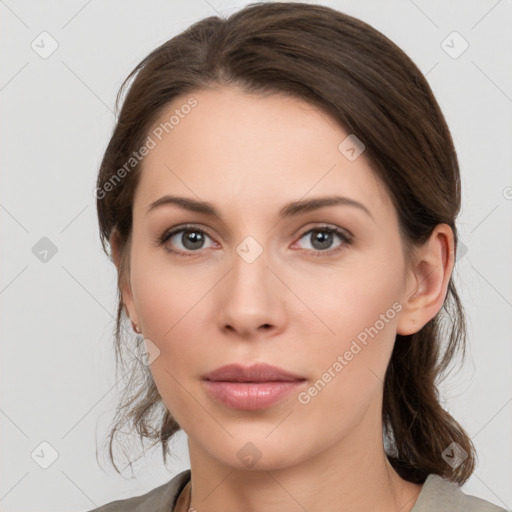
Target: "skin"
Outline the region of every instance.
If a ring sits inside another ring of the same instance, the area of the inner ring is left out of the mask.
[[[364,154],[350,162],[337,148],[348,134],[321,110],[298,99],[281,95],[259,96],[229,86],[194,92],[198,105],[144,158],[142,176],[134,198],[130,273],[121,293],[128,315],[160,352],[150,368],[164,403],[188,436],[192,478],[192,505],[198,512],[237,511],[411,511],[422,486],[401,479],[385,458],[381,419],[383,380],[397,333],[407,335],[417,331],[440,311],[454,264],[453,232],[446,224],[437,225],[426,245],[416,248],[411,261],[406,261],[396,210],[386,189],[372,171]],[[397,301],[402,308],[307,405],[299,403],[296,392],[266,410],[254,411],[231,409],[213,400],[202,386],[201,375],[228,363],[267,362],[307,378],[301,390],[307,390],[347,349],[359,333],[376,322]],[[327,207],[280,220],[278,212],[289,201],[331,195],[335,192],[360,202],[372,213],[347,205]],[[172,204],[146,212],[150,204],[167,193],[212,203],[222,218],[191,212]],[[193,246],[179,233],[160,247],[153,241],[167,230],[191,222],[206,232],[203,245]],[[323,250],[308,231],[326,224],[350,231],[354,238],[349,245],[335,235]],[[247,236],[253,237],[264,251],[250,264],[235,251]],[[250,468],[236,454],[250,441],[262,457]],[[189,95],[174,100],[163,113],[160,122],[185,103]],[[111,240],[115,262],[119,270],[119,252],[115,235]],[[190,253],[182,257],[166,251],[165,247]],[[325,251],[318,256],[311,254],[313,249]]]

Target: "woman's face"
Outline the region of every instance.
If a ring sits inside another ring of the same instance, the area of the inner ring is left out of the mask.
[[[369,167],[362,147],[322,111],[297,99],[276,95],[266,97],[250,95],[232,87],[191,93],[197,102],[194,108],[183,108],[190,96],[177,98],[166,110],[150,135],[154,143],[144,159],[141,178],[134,201],[130,285],[122,294],[132,320],[138,324],[150,348],[151,371],[163,401],[188,436],[191,453],[241,469],[257,459],[258,468],[289,467],[331,448],[333,454],[358,449],[372,436],[382,436],[381,407],[384,374],[391,354],[409,281],[396,212],[390,198]],[[247,367],[257,362],[278,366],[304,379],[290,385],[291,390],[274,403],[252,402],[225,403],[211,396],[202,375],[231,362]],[[208,203],[217,214],[191,210],[171,201],[149,208],[166,195],[187,199],[191,203]],[[314,209],[312,200],[338,196],[347,198],[335,204]],[[161,128],[178,109],[172,128]],[[157,241],[167,233],[183,229],[165,240],[160,246]],[[312,207],[288,206],[295,202]]]

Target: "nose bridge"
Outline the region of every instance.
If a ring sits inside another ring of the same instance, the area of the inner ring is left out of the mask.
[[[247,236],[235,249],[231,270],[226,277],[227,283],[223,290],[220,315],[221,327],[229,326],[241,334],[247,334],[255,331],[262,325],[269,325],[276,326],[279,322],[279,290],[275,288],[276,284],[274,274],[267,268],[270,254],[262,244],[257,241],[255,237]]]
[[[264,258],[260,258],[263,254],[269,251],[265,251],[263,246],[253,235],[248,235],[242,240],[236,248],[236,252],[240,259],[247,264],[250,265],[257,261],[257,260],[266,259],[266,255]]]
[[[267,267],[269,256],[268,250],[254,237],[249,235],[244,238],[235,249],[235,254],[233,260],[233,267],[230,278],[232,281],[232,293],[237,294],[240,301],[246,301],[252,298],[260,300],[268,291],[267,289],[269,278],[268,274],[271,274]]]

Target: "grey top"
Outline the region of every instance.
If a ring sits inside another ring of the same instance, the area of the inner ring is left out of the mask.
[[[411,512],[511,512],[478,497],[465,494],[458,485],[435,474],[429,474]],[[191,470],[187,469],[174,477],[169,481],[145,494],[130,498],[111,502],[88,512],[173,512],[180,492],[189,481],[191,476]]]

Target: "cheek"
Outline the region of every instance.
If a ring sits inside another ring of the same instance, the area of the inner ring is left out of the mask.
[[[308,294],[308,304],[328,328],[315,343],[316,351],[309,350],[309,356],[314,363],[316,378],[320,379],[319,388],[323,390],[329,388],[330,392],[323,392],[325,400],[343,403],[344,407],[354,405],[354,396],[359,396],[360,401],[365,394],[371,395],[382,385],[385,373],[394,345],[398,316],[402,306],[398,300],[401,289],[401,267],[392,265],[382,258],[383,266],[373,265],[368,262],[346,272],[333,273],[331,279],[323,281],[321,289]]]
[[[201,348],[201,342],[208,337],[204,331],[205,317],[201,300],[205,293],[204,285],[196,285],[186,277],[176,278],[151,271],[145,271],[138,274],[134,290],[136,290],[136,305],[141,323],[145,326],[144,335],[158,347],[158,356],[153,361],[150,368],[154,380],[163,402],[180,426],[187,425],[191,417],[196,421],[203,421],[197,404],[191,397],[195,392],[190,386],[190,381],[207,369],[201,366],[204,362],[204,352]]]
[[[395,262],[394,267],[389,259],[383,258],[362,259],[353,265],[333,270],[329,274],[318,272],[301,277],[294,288],[299,296],[304,297],[311,312],[306,318],[312,318],[312,311],[324,325],[322,339],[337,345],[338,340],[349,341],[377,323],[377,329],[387,335],[396,320],[399,299],[402,294],[402,280],[401,267]],[[293,319],[299,323],[304,323],[304,317]]]
[[[380,411],[376,403],[381,400],[386,370],[391,356],[395,340],[398,303],[391,303],[389,299],[375,300],[375,296],[366,296],[364,301],[354,300],[344,309],[339,310],[337,316],[332,316],[332,325],[336,335],[324,337],[325,342],[317,344],[316,350],[306,353],[314,369],[311,385],[298,398],[302,413],[307,416],[313,425],[329,410],[330,423],[349,431],[360,423],[372,404]]]
[[[175,265],[171,260],[167,261],[165,256],[141,252],[139,257],[133,257],[133,263],[131,279],[135,306],[141,322],[144,327],[148,337],[163,341],[174,339],[176,330],[181,330],[183,335],[183,326],[190,323],[189,317],[197,308],[202,306],[201,302],[208,299],[204,296],[215,284],[215,277],[205,272],[198,272],[197,268]]]

